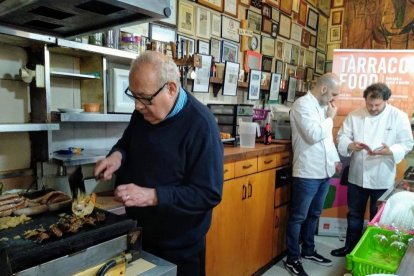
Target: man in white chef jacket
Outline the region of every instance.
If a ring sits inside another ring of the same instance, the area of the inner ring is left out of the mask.
[[[413,147],[413,138],[410,121],[407,114],[388,103],[392,92],[384,83],[376,83],[367,87],[363,94],[366,106],[349,113],[337,135],[338,150],[341,155],[351,157],[348,180],[348,195],[347,236],[345,246],[330,252],[334,256],[343,256],[349,254],[362,236],[365,209],[369,198],[370,200],[370,219],[374,217],[377,211],[377,201],[382,194],[394,184],[396,172],[396,165],[403,160],[405,156]]]

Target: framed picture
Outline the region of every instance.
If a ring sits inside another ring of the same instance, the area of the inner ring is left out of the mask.
[[[280,0],[264,0],[264,2],[272,6],[272,7],[279,8],[280,2]]]
[[[315,72],[319,74],[323,74],[325,70],[325,54],[322,53],[318,51],[316,53],[315,70]]]
[[[175,28],[171,28],[164,25],[159,25],[151,23],[150,24],[150,39],[163,42],[167,42],[168,43],[172,41],[175,41],[176,36],[176,32]]]
[[[285,15],[282,13],[280,13],[279,30],[279,35],[285,38],[290,39],[291,33],[291,19],[290,17]]]
[[[194,35],[195,31],[195,7],[192,5],[186,2],[181,1],[179,2],[178,13],[178,32],[180,32],[191,35]]]
[[[281,79],[281,74],[279,73],[273,73],[272,72],[271,77],[269,92],[269,100],[278,100],[280,87]]]
[[[223,11],[223,4],[224,0],[198,0],[196,1],[200,4],[208,7],[218,11],[221,12]]]
[[[210,53],[213,58],[214,58],[215,62],[221,62],[221,40],[216,39],[212,38],[210,41]]]
[[[283,57],[283,61],[289,63],[291,62],[291,58],[292,44],[285,42],[287,43],[284,43]]]
[[[326,60],[332,61],[333,59],[333,50],[336,49],[340,49],[341,45],[340,43],[336,43],[332,44],[328,44],[327,47],[327,51]]]
[[[275,65],[275,73],[281,74],[282,76],[283,72],[283,61],[279,60],[276,60]]]
[[[272,19],[272,10],[271,6],[266,4],[262,4],[262,18]]]
[[[210,12],[208,9],[201,7],[197,7],[196,18],[196,36],[199,37],[209,39],[211,35],[210,32],[210,28],[211,24],[210,19]]]
[[[221,15],[215,13],[211,13],[211,35],[217,37],[221,38]]]
[[[260,96],[261,74],[262,75],[260,70],[257,70],[251,69],[249,75],[248,94],[247,100],[258,100]]]
[[[331,0],[331,7],[334,8],[343,7],[344,5],[344,0]]]
[[[261,68],[262,56],[261,54],[254,51],[253,51],[247,50],[249,51],[245,51],[244,58],[244,64],[243,68],[245,72],[247,72],[251,69],[260,70]]]
[[[277,38],[277,34],[279,29],[279,23],[277,22],[273,22],[272,20],[272,28],[271,35],[273,38]]]
[[[261,47],[261,53],[264,55],[273,57],[275,54],[275,43],[273,38],[265,36],[262,36]]]
[[[254,7],[261,10],[262,4],[262,0],[251,0],[250,2],[250,6]]]
[[[297,79],[304,80],[305,76],[305,69],[300,67],[298,67],[296,68],[296,72],[295,76]]]
[[[177,22],[177,0],[170,0],[170,5],[171,13],[170,17],[165,19],[161,19],[160,22],[163,22],[173,26],[176,26]]]
[[[236,18],[238,17],[238,0],[224,0],[224,5],[223,12],[228,15],[232,16]]]
[[[298,23],[304,26],[306,26],[307,7],[307,3],[303,0],[300,0],[299,7],[298,20],[297,18]]]
[[[331,16],[331,25],[334,26],[338,25],[342,25],[342,22],[343,10],[335,10],[337,11],[332,11]]]
[[[210,71],[212,59],[212,57],[208,55],[201,55],[202,65],[200,68],[195,68],[196,77],[195,78],[193,82],[193,84],[192,91],[197,92],[209,93],[210,75]]]
[[[237,63],[226,61],[225,65],[224,74],[223,84],[222,93],[223,95],[236,96],[237,92],[238,80],[240,65],[241,64]]]
[[[276,56],[274,56],[278,59],[283,60],[284,42],[279,40],[276,40]]]
[[[292,0],[292,12],[297,13],[299,12],[299,4],[300,0]]]
[[[311,82],[313,79],[314,69],[310,67],[306,67],[305,72],[305,78],[306,82]]]
[[[302,31],[303,28],[298,24],[294,23],[292,23],[291,26],[291,38],[292,40],[301,41]]]
[[[229,61],[232,62],[238,62],[238,59],[239,45],[224,40],[222,41],[221,54],[221,62]]]
[[[287,64],[285,62],[284,74],[284,78],[287,80],[289,77],[290,76],[294,77],[296,74],[296,69],[297,67],[293,65]]]
[[[179,42],[179,46],[178,54],[181,58],[187,55],[187,50],[188,48],[188,53],[189,55],[193,55],[195,50],[195,40],[191,38],[178,34],[177,37],[177,41]]]
[[[278,9],[272,8],[272,20],[278,22],[279,22],[280,14]]]
[[[206,41],[200,40],[198,40],[198,51],[196,51],[200,54],[205,55],[210,55],[210,43]]]
[[[310,43],[311,34],[310,33],[306,28],[302,28],[301,45],[305,47],[309,47]]]
[[[318,49],[324,52],[326,51],[327,38],[328,26],[328,18],[324,16],[320,15],[322,16],[319,16],[318,28],[317,35],[317,49]]]
[[[308,10],[307,21],[306,26],[310,28],[311,29],[316,31],[318,26],[318,14],[315,9],[309,8]]]
[[[295,99],[296,94],[296,90],[297,80],[295,77],[289,76],[288,81],[288,87],[287,91],[288,91],[287,97],[287,101],[293,103]]]
[[[262,71],[267,72],[271,72],[272,70],[272,66],[273,58],[268,56],[263,56],[262,59]]]
[[[315,52],[313,50],[307,49],[305,51],[305,64],[306,66],[314,68],[315,66]]]
[[[315,7],[317,6],[317,0],[306,0],[308,3]]]
[[[292,11],[293,1],[291,0],[280,0],[280,4],[279,9],[283,12],[289,15],[291,15]]]
[[[265,33],[271,35],[272,31],[272,22],[271,20],[264,17],[262,17],[262,33]]]
[[[304,62],[305,60],[305,48],[300,47],[299,51],[298,66],[305,66]]]
[[[298,65],[299,53],[299,46],[295,45],[292,45],[291,55],[291,59],[290,62],[292,65],[296,65],[296,66]]]
[[[260,35],[261,29],[262,18],[261,15],[250,10],[247,10],[248,29],[256,33],[259,33]]]
[[[226,16],[222,16],[222,37],[233,41],[235,42],[239,42],[239,33],[238,33],[240,26],[240,22],[231,18]]]
[[[341,33],[341,27],[339,26],[335,26],[337,27],[331,27],[330,32],[330,42],[336,42],[341,41],[342,38]]]
[[[331,0],[318,0],[317,5],[318,3],[318,8],[325,16],[329,17],[331,6]]]
[[[311,34],[310,37],[310,41],[309,46],[315,47],[316,48],[317,39],[316,35]]]

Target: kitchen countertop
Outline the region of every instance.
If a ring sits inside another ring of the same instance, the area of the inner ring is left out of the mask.
[[[269,154],[286,151],[291,149],[291,143],[273,143],[269,145],[260,144],[256,143],[254,148],[246,148],[236,147],[225,145],[224,150],[224,163],[250,158],[256,157]]]

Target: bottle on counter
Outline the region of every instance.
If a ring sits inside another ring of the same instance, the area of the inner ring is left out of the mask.
[[[271,144],[272,140],[271,130],[270,128],[270,124],[269,119],[270,121],[270,117],[269,115],[266,123],[265,128],[265,129],[263,137],[264,141],[264,144],[267,145]]]

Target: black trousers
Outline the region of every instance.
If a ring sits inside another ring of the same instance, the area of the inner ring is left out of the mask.
[[[185,259],[174,262],[177,266],[177,276],[205,276],[205,247],[204,245],[202,249],[200,252]]]

